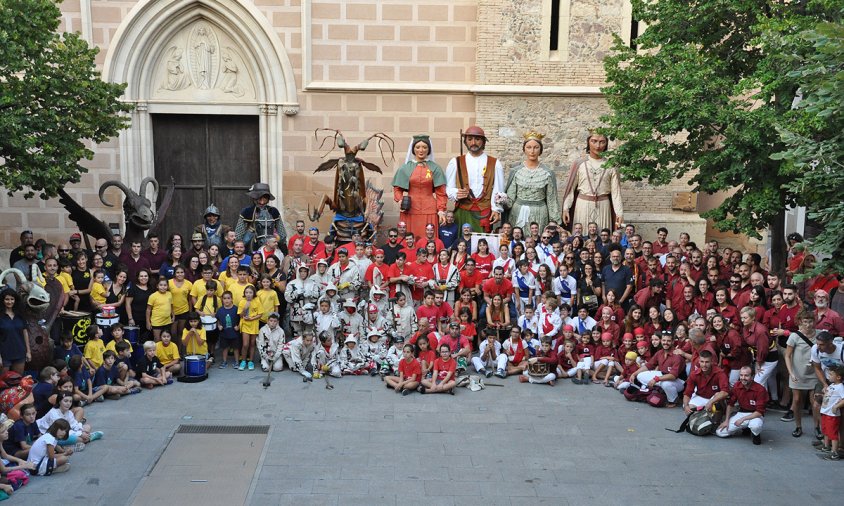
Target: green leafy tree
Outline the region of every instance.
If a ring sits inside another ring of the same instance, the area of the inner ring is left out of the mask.
[[[23,191],[28,199],[36,194],[45,199],[55,196],[58,190],[69,183],[77,182],[86,170],[78,161],[92,158],[93,152],[85,146],[85,141],[103,142],[114,136],[129,123],[124,114],[132,107],[118,101],[126,85],[103,82],[95,66],[96,48],[91,48],[76,34],[57,34],[61,12],[54,0],[0,0],[0,133],[0,165],[0,184],[10,192]]]
[[[771,51],[772,34],[786,33],[817,22],[819,14],[809,1],[709,0],[632,0],[634,18],[647,23],[647,30],[636,40],[637,48],[629,48],[617,37],[613,53],[604,60],[609,86],[603,89],[612,112],[605,117],[606,133],[622,142],[607,158],[629,180],[644,180],[659,186],[690,173],[693,191],[726,194],[723,204],[701,216],[712,219],[716,228],[761,238],[760,231],[769,227],[772,241],[772,270],[783,273],[785,256],[784,222],[785,208],[797,202],[790,165],[770,156],[786,148],[775,126],[790,109],[798,86],[785,76],[788,63]]]
[[[796,101],[794,109],[781,120],[778,130],[787,149],[771,156],[790,165],[794,178],[788,188],[798,196],[798,203],[807,207],[809,217],[821,224],[822,232],[815,238],[811,249],[827,257],[811,274],[827,271],[844,273],[844,175],[844,23],[844,6],[838,4],[836,17],[831,7],[831,17],[837,19],[819,23],[813,28],[794,35],[782,36],[782,43],[788,50],[783,52],[785,59],[793,63],[795,68],[785,76],[799,86],[801,100]]]

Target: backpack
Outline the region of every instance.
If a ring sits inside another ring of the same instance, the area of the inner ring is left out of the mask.
[[[723,420],[726,404],[722,401],[715,404],[712,410],[699,409],[691,412],[681,424],[677,430],[665,429],[677,433],[685,431],[696,436],[706,436],[714,433]]]
[[[650,405],[654,407],[664,407],[667,403],[667,396],[661,387],[655,385],[647,394],[645,401]]]
[[[649,392],[644,392],[638,387],[634,385],[630,385],[624,390],[623,395],[628,401],[637,402],[645,402]]]

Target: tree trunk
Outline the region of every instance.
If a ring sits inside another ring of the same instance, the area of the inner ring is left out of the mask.
[[[771,241],[771,246],[770,271],[779,275],[780,279],[785,279],[786,253],[785,226],[785,207],[783,206],[779,212],[769,225],[769,230]]]

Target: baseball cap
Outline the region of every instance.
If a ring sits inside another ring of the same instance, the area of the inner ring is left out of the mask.
[[[371,304],[368,305],[368,312],[371,313],[376,313],[378,312],[378,308],[377,305],[371,303]]]
[[[429,222],[426,226],[426,229],[433,229],[434,227],[434,225],[430,223]]]
[[[74,233],[70,236],[69,241],[81,241],[82,238],[80,233]]]
[[[402,221],[400,221],[397,226],[402,227],[407,227],[406,222]]]
[[[469,223],[464,223],[462,226],[462,228],[471,228],[471,224]]]
[[[191,237],[191,241],[204,241],[204,239],[201,233],[197,232],[194,232]]]
[[[457,322],[453,321],[449,323],[449,327],[452,328],[459,328],[459,323]]]

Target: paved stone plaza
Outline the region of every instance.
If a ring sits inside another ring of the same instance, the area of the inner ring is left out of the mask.
[[[494,381],[506,385],[475,393],[460,388],[456,395],[400,396],[385,388],[378,378],[358,377],[333,380],[335,390],[326,390],[321,379],[304,385],[298,376],[286,371],[277,375],[268,391],[260,387],[264,374],[213,369],[209,380],[199,384],[178,384],[88,408],[87,416],[95,429],[104,430],[106,437],[73,458],[70,473],[35,479],[13,497],[9,504],[44,505],[119,505],[132,503],[145,475],[151,470],[179,424],[259,424],[272,426],[247,499],[248,504],[484,505],[641,504],[840,504],[842,464],[820,460],[810,446],[811,437],[791,438],[792,424],[779,421],[782,412],[768,415],[762,446],[754,447],[747,436],[728,440],[667,432],[666,427],[677,428],[683,416],[680,409],[656,409],[624,401],[615,391],[598,385],[578,386],[565,381],[553,386],[519,384],[514,378]]]

